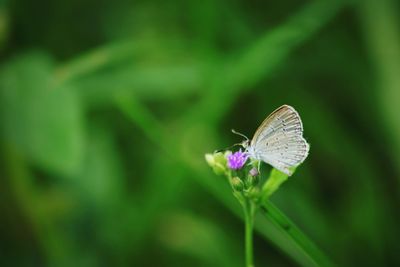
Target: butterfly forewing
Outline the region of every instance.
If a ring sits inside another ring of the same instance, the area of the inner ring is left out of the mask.
[[[277,169],[289,175],[292,175],[290,168],[298,165],[304,161],[308,154],[309,146],[303,137],[303,126],[299,115],[293,107],[285,105],[277,109],[266,118],[257,130],[251,142],[251,144],[258,158],[271,165]]]

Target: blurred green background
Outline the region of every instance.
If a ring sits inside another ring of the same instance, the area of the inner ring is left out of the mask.
[[[39,1],[17,0],[0,3],[0,123],[1,127],[0,192],[0,266],[244,266],[242,221],[240,209],[224,180],[214,175],[204,160],[204,153],[225,147],[242,140],[229,132],[231,127],[250,136],[265,116],[282,104],[292,104],[302,116],[306,138],[311,145],[310,157],[271,199],[315,244],[333,262],[340,266],[399,266],[400,179],[400,4],[396,0],[334,1],[323,0],[241,1],[235,0],[171,1],[99,1],[87,0]],[[317,266],[321,264],[312,260],[261,217],[258,221],[255,243],[256,266]]]

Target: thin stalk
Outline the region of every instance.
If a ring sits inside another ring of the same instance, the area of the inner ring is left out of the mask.
[[[246,201],[245,206],[244,204],[245,225],[245,257],[246,267],[254,267],[253,254],[253,235],[254,217],[255,209],[254,204],[250,201]]]

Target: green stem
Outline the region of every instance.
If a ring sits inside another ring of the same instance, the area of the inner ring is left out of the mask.
[[[254,218],[255,208],[254,204],[250,201],[247,200],[244,206],[245,222],[245,257],[246,267],[254,267],[253,258],[253,232]]]

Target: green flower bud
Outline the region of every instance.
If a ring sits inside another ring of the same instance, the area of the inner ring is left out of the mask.
[[[259,177],[257,176],[253,176],[249,175],[248,177],[247,175],[246,184],[248,188],[249,188],[257,186],[259,181]]]
[[[259,181],[259,173],[257,169],[253,167],[249,172],[246,180],[246,184],[248,188],[250,188],[258,185]]]
[[[228,151],[224,152],[226,153],[218,152],[213,154],[214,156],[215,161],[223,166],[227,167],[227,159],[226,155],[227,155],[232,152]]]
[[[231,182],[232,186],[235,191],[239,191],[239,192],[243,191],[244,187],[244,183],[242,181],[239,177],[233,177]]]
[[[259,174],[259,170],[258,172],[257,168],[253,167],[249,172],[249,175],[252,176],[258,176]]]
[[[212,167],[214,172],[218,175],[220,175],[226,173],[227,169],[227,167],[226,162],[227,162],[226,158],[224,154],[220,152],[216,152],[218,153],[209,154],[205,154],[205,159],[209,166]]]
[[[205,155],[205,159],[209,166],[212,167],[215,165],[215,161],[214,156],[213,154],[208,153],[206,154]]]

